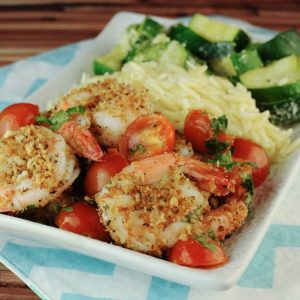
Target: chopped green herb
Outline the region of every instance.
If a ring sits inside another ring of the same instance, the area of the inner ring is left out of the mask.
[[[106,210],[108,210],[110,206],[107,204],[106,204],[102,207]]]
[[[183,223],[189,223],[193,220],[198,220],[200,215],[201,215],[202,211],[202,207],[198,207],[198,208],[194,210],[184,217],[182,220]]]
[[[129,151],[130,155],[134,155],[136,152],[143,153],[147,150],[145,148],[142,144],[138,144],[136,145],[132,148],[129,149]]]
[[[80,106],[74,106],[76,107],[72,107],[66,110],[66,112],[70,115],[76,113],[80,114],[84,113],[86,109],[84,108],[86,107]]]
[[[62,125],[63,124],[69,120],[70,115],[65,111],[60,111],[50,118],[52,128],[54,131],[60,128]]]
[[[245,201],[245,203],[248,208],[252,205],[253,199],[253,194],[252,194],[249,192],[248,191]]]
[[[228,170],[232,169],[235,165],[239,165],[239,163],[232,160],[231,152],[229,151],[228,151],[224,153],[217,153],[215,157],[216,158],[210,159],[209,158],[208,162],[216,165],[221,166],[227,169]]]
[[[226,116],[224,115],[217,118],[213,118],[211,121],[211,128],[213,129],[215,136],[218,132],[222,131],[224,132],[227,128],[228,124],[228,120]]]
[[[209,249],[213,252],[215,252],[217,250],[214,244],[213,244],[209,242],[209,238],[207,236],[203,235],[199,236],[196,236],[195,240],[199,242],[202,246]]]
[[[29,205],[28,204],[27,209],[35,209],[38,207],[36,205],[32,204],[33,205]]]
[[[45,122],[51,125],[51,129],[55,131],[56,130],[60,128],[65,122],[69,121],[71,115],[75,113],[81,114],[85,112],[85,108],[81,106],[74,106],[76,107],[72,107],[65,111],[62,111],[62,110],[53,115],[52,117],[48,118],[45,116],[41,115],[36,118],[37,123],[41,123]]]
[[[65,207],[61,210],[67,212],[72,212],[73,210],[73,208],[71,207]]]
[[[248,173],[244,173],[240,175],[243,180],[242,186],[250,193],[253,194],[254,188],[253,182],[252,175]]]
[[[46,123],[51,124],[50,120],[46,116],[40,115],[36,117],[36,122],[41,123]]]
[[[254,188],[252,175],[247,173],[243,173],[245,174],[241,174],[243,181],[242,185],[247,191],[248,192],[245,200],[245,204],[249,207],[251,206],[253,200]]]
[[[61,209],[61,205],[56,203],[54,204],[52,209],[54,213],[59,213]]]
[[[205,141],[205,145],[207,149],[209,154],[217,154],[222,152],[227,149],[230,145],[230,142],[220,141],[215,138],[213,138]]]

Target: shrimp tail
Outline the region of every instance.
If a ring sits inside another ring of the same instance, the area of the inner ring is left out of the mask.
[[[225,169],[221,167],[217,167],[210,164],[204,163],[197,159],[187,158],[182,158],[179,163],[181,166],[181,170],[187,175],[193,178],[197,183],[200,189],[204,191],[208,192],[217,196],[225,196],[235,191],[236,182]]]
[[[67,121],[57,130],[57,134],[58,133],[63,136],[66,142],[72,149],[77,155],[81,156],[94,161],[99,161],[103,155],[101,148],[96,139],[89,130],[85,127],[74,121]]]

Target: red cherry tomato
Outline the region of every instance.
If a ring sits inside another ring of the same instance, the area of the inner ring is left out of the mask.
[[[130,161],[139,160],[141,159],[173,150],[175,143],[175,131],[173,126],[167,118],[159,114],[148,115],[139,117],[132,123],[128,127],[120,143],[119,148],[121,153]]]
[[[35,124],[35,120],[36,118],[39,114],[39,110],[38,106],[33,104],[27,103],[18,103],[7,107],[0,114],[0,138],[4,135],[6,131],[11,130],[17,130],[22,127],[28,125]]]
[[[201,110],[192,110],[186,117],[184,127],[184,134],[188,141],[190,141],[192,145],[195,150],[201,153],[208,153],[205,145],[205,141],[209,139],[213,136],[213,132],[211,126],[209,115]]]
[[[105,184],[109,181],[111,177],[118,173],[125,167],[129,164],[128,163],[124,156],[115,149],[110,149],[107,155],[103,156],[99,162],[96,162],[91,165],[88,170],[85,177],[84,185],[87,196],[92,197],[102,189]]]
[[[110,237],[104,226],[101,222],[97,210],[86,202],[77,202],[71,206],[63,209],[57,216],[55,222],[58,227],[62,229],[86,236],[104,241],[109,241]]]
[[[270,165],[268,157],[265,151],[261,146],[250,140],[243,138],[235,138],[233,145],[232,157],[235,161],[250,162],[254,164],[252,171],[254,186],[255,187],[259,186],[267,177],[269,173],[270,169]]]
[[[228,147],[222,151],[227,151],[231,147],[234,138],[232,136],[228,135],[221,131],[215,134],[215,133],[211,126],[211,121],[209,115],[205,112],[201,110],[192,110],[187,116],[185,120],[184,129],[184,134],[187,140],[190,141],[195,151],[205,154],[209,152],[206,146],[206,141],[216,138],[220,142],[224,142],[228,143]]]
[[[191,267],[213,267],[221,265],[228,261],[228,257],[225,253],[223,249],[218,243],[211,239],[207,239],[209,247],[205,246],[197,240],[189,238],[185,241],[178,241],[169,253],[168,260],[177,264],[186,266]]]

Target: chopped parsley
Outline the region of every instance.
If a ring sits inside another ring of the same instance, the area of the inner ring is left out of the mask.
[[[61,209],[61,205],[57,203],[55,203],[52,208],[53,212],[55,213],[59,213]]]
[[[204,247],[212,251],[213,252],[215,252],[217,249],[215,245],[210,242],[208,237],[204,235],[200,235],[202,236],[196,236],[195,239],[197,241]]]
[[[33,205],[29,205],[28,204],[27,209],[35,209],[38,207],[36,205],[32,204]]]
[[[182,219],[182,222],[186,223],[190,223],[193,220],[198,220],[202,212],[202,207],[198,207],[198,208],[194,210],[187,215]]]
[[[73,212],[73,208],[71,207],[64,207],[62,210],[62,211],[67,212]]]
[[[133,147],[129,149],[130,156],[131,155],[133,155],[137,153],[137,152],[139,153],[143,153],[147,150],[145,148],[142,144],[138,144]]]
[[[225,131],[227,128],[228,124],[228,120],[226,116],[224,115],[221,116],[217,118],[213,118],[211,121],[211,127],[213,130],[215,135],[221,131],[225,132]]]
[[[215,157],[216,158],[210,159],[209,158],[208,163],[211,163],[225,168],[228,170],[232,169],[235,165],[239,165],[239,163],[232,160],[231,152],[229,151],[228,151],[224,153],[217,153]]]
[[[253,198],[254,190],[253,179],[251,174],[245,173],[243,174],[241,174],[241,176],[243,180],[242,186],[247,190],[247,195],[245,201],[245,205],[246,203],[247,207],[251,206]]]
[[[229,142],[221,141],[220,142],[217,138],[213,138],[205,141],[205,145],[209,154],[217,154],[222,152],[227,149],[230,145],[230,143]]]
[[[64,123],[70,120],[70,116],[73,114],[81,114],[85,112],[85,108],[81,106],[76,106],[70,108],[65,111],[62,111],[62,110],[58,112],[49,118],[43,115],[40,115],[36,117],[36,121],[39,123],[48,123],[51,127],[51,129],[55,131],[56,130],[60,128]]]

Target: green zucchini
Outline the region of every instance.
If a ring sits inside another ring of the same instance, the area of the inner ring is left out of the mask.
[[[203,38],[211,42],[229,42],[233,43],[236,51],[239,51],[245,48],[249,44],[250,40],[249,36],[242,30],[236,26],[223,23],[209,18],[201,14],[195,14],[192,18],[189,24],[189,28]]]
[[[153,38],[157,35],[163,31],[163,26],[157,22],[150,18],[146,17],[142,24],[137,29],[141,36],[142,35],[146,35],[151,38]]]
[[[206,60],[227,56],[229,54],[233,52],[234,45],[230,42],[216,42],[212,43],[203,38],[197,34],[189,28],[181,24],[179,24],[172,27],[169,33],[170,39],[176,40],[186,47],[187,50],[201,59]]]
[[[260,111],[270,110],[270,121],[275,124],[278,125],[288,125],[292,123],[300,120],[300,97],[298,94],[298,96],[285,99],[281,100],[282,101],[266,104],[259,104],[257,105]]]
[[[300,35],[295,29],[291,29],[291,30],[277,34],[274,38],[260,45],[258,49],[259,54],[264,61],[273,60],[277,60],[284,57],[292,55],[300,55]]]
[[[127,53],[124,48],[120,45],[117,45],[116,47],[111,50],[108,54],[98,57],[94,59],[93,66],[95,75],[102,75],[106,73],[112,73],[121,69],[122,65],[122,61],[124,57],[125,57]]]
[[[203,45],[198,48],[198,57],[204,60],[209,60],[227,56],[233,52],[234,50],[234,44],[229,42],[217,42],[213,43],[208,43]]]
[[[151,42],[155,36],[156,36],[163,31],[164,27],[157,22],[147,17],[141,24],[130,26],[127,31],[128,31],[129,38],[131,46],[131,49],[123,60],[123,63],[126,63],[132,60],[137,54],[141,49],[144,49],[151,45]]]
[[[253,69],[259,68],[263,66],[263,64],[257,52],[257,50],[253,49],[245,49],[238,53],[234,52],[228,56],[223,58],[215,59],[210,61],[210,66],[215,73],[222,76],[230,77],[235,76],[239,76],[244,73]]]
[[[146,48],[139,51],[133,59],[133,60],[137,62],[141,62],[154,61],[162,63],[174,64],[180,66],[184,66],[188,58],[188,53],[186,49],[182,45],[176,41],[170,41],[172,42],[154,44]]]
[[[299,75],[300,65],[299,59],[296,55],[292,55],[281,59],[270,64],[264,67],[255,69],[247,72],[241,75],[240,78],[241,82],[249,89],[256,89],[267,88],[277,86],[281,86],[286,84],[291,83],[296,80]]]
[[[169,35],[172,40],[176,40],[183,45],[188,50],[195,55],[198,56],[199,48],[200,47],[210,42],[201,37],[190,29],[182,24],[178,24],[170,28]]]
[[[257,104],[259,103],[262,104],[269,104],[274,102],[275,101],[279,101],[286,98],[292,98],[300,96],[300,73],[298,76],[298,80],[293,81],[295,82],[288,83],[284,85],[268,87],[264,88],[250,89],[251,93]]]

